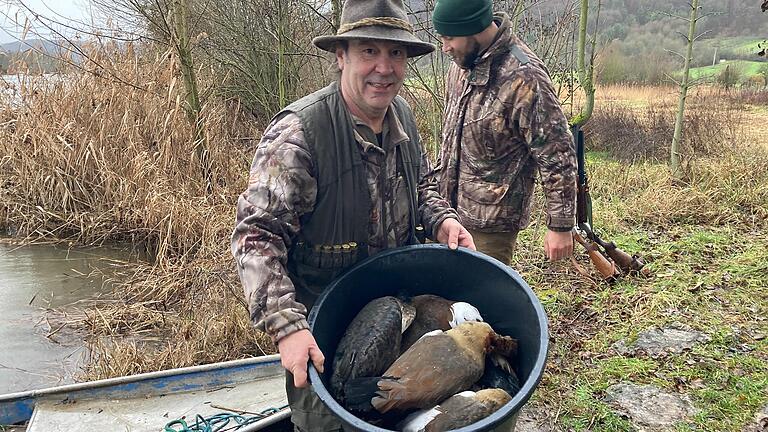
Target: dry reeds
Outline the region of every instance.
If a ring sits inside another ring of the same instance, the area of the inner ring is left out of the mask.
[[[652,100],[643,106],[637,106],[633,101],[636,93],[630,90],[629,95],[618,97],[613,93],[610,102],[598,104],[592,119],[584,128],[590,149],[606,152],[613,157],[628,162],[642,160],[665,161],[669,159],[669,149],[672,139],[675,111],[676,107],[664,99]],[[703,91],[691,96],[685,114],[685,122],[681,152],[686,165],[694,158],[719,154],[726,152],[736,144],[741,145],[743,140],[745,122],[744,106],[736,104],[713,93]],[[651,90],[646,89],[644,93],[651,94]]]
[[[260,133],[247,115],[232,106],[211,100],[204,108],[214,183],[213,193],[205,194],[205,178],[194,155],[194,129],[185,116],[174,62],[166,57],[151,58],[144,64],[137,55],[113,55],[102,59],[108,70],[95,74],[74,70],[58,79],[44,78],[24,80],[19,91],[19,100],[0,102],[0,178],[2,225],[23,236],[71,239],[87,245],[127,241],[147,252],[152,263],[129,267],[117,283],[112,301],[97,301],[69,324],[89,331],[95,351],[88,369],[88,379],[224,360],[275,351],[269,339],[252,329],[229,251],[236,196],[245,188],[247,166]],[[116,369],[113,360],[125,361],[132,345],[142,351],[141,361],[128,361],[125,368]],[[159,339],[152,348],[135,339],[139,336]],[[94,52],[91,59],[97,61],[103,53]]]

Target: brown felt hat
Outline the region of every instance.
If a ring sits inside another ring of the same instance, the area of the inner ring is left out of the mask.
[[[342,10],[340,27],[335,35],[320,36],[313,39],[313,44],[324,51],[335,52],[336,44],[343,40],[382,40],[405,44],[410,58],[430,53],[435,49],[434,45],[423,41],[416,37],[412,26],[409,22],[402,0],[346,0]]]

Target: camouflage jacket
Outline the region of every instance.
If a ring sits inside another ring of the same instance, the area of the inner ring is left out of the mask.
[[[465,70],[452,63],[447,76],[442,148],[434,175],[438,178],[441,195],[447,198],[457,210],[465,228],[488,232],[514,231],[527,227],[536,171],[540,172],[542,185],[547,201],[547,227],[564,232],[574,226],[577,169],[574,143],[569,127],[543,62],[511,31],[508,16],[501,14],[494,18],[500,28],[494,42],[478,59],[472,69]]]
[[[238,269],[253,322],[257,328],[269,334],[275,342],[287,335],[299,330],[308,328],[306,306],[296,300],[296,290],[287,272],[288,252],[301,229],[300,217],[313,211],[317,194],[317,184],[313,170],[312,156],[305,140],[301,122],[295,113],[274,119],[265,132],[252,162],[247,190],[238,199],[236,225],[231,241],[232,252],[238,263]],[[372,204],[370,214],[368,252],[372,254],[387,248],[403,245],[409,239],[410,230],[408,197],[405,179],[397,168],[394,143],[401,142],[405,132],[390,108],[384,122],[383,145],[379,147],[377,137],[368,126],[356,119],[355,139],[365,165]],[[433,230],[447,217],[457,217],[455,212],[437,192],[437,184],[425,176],[432,168],[423,150],[419,185],[417,189],[419,217],[427,233],[434,234]],[[384,188],[379,188],[381,167],[385,167]],[[387,227],[382,226],[381,209],[387,213]]]

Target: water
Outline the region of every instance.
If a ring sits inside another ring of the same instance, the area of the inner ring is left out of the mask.
[[[70,249],[48,245],[16,246],[0,242],[0,345],[0,394],[42,388],[50,386],[72,383],[86,354],[82,336],[57,330],[61,324],[53,323],[49,326],[47,309],[53,309],[67,311],[67,307],[86,299],[90,299],[110,289],[101,276],[87,276],[95,269],[102,269],[107,273],[114,262],[111,258],[124,259],[128,254],[115,249]]]

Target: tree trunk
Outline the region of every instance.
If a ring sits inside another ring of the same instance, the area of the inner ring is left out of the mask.
[[[204,122],[201,114],[202,110],[193,59],[192,50],[187,22],[189,7],[187,0],[173,0],[171,12],[173,21],[172,35],[172,41],[179,57],[181,72],[186,94],[184,107],[189,121],[194,127],[194,143],[195,153],[201,168],[206,184],[206,193],[212,193],[212,175],[206,141]]]
[[[586,61],[586,46],[589,8],[589,0],[580,0],[579,34],[577,58],[577,64],[580,84],[585,93],[585,104],[580,113],[571,120],[572,126],[580,126],[586,123],[593,114],[595,90],[593,80],[594,67],[591,61],[588,67]]]
[[[673,138],[671,146],[671,154],[670,165],[673,179],[677,181],[681,181],[683,176],[680,164],[680,142],[683,128],[685,104],[688,90],[690,87],[690,66],[692,59],[693,45],[696,37],[695,33],[696,25],[698,18],[699,0],[692,0],[691,7],[690,21],[688,37],[687,52],[684,65],[683,76],[680,86],[680,91]]]
[[[343,0],[332,0],[332,20],[334,27],[334,31],[338,30],[340,25],[340,21],[341,13],[343,5]]]

